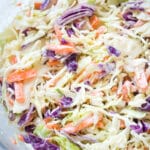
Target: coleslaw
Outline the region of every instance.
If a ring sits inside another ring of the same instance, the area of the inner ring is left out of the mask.
[[[44,0],[43,2],[39,1],[33,1],[27,6],[23,6],[21,2],[16,4],[21,8],[20,13],[16,16],[12,23],[0,36],[0,96],[1,100],[5,105],[9,114],[9,119],[14,122],[18,123],[19,128],[26,132],[22,136],[22,141],[31,144],[35,150],[122,150],[139,149],[141,150],[150,149],[150,68],[150,0],[125,1],[117,0],[116,1],[94,0]]]

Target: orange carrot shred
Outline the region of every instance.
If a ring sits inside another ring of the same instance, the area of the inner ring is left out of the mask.
[[[120,120],[120,128],[123,129],[126,127],[124,120]]]
[[[46,126],[48,129],[54,129],[59,130],[60,128],[60,124],[54,123],[47,123]]]
[[[50,66],[55,66],[59,64],[61,63],[57,60],[50,60],[46,63]]]
[[[28,69],[26,70],[17,70],[13,72],[8,75],[7,80],[9,83],[12,82],[21,81],[35,77],[37,73],[35,69]]]
[[[73,46],[65,45],[53,45],[47,44],[47,48],[51,50],[55,51],[56,54],[65,55],[69,54],[74,53],[76,52],[75,48]]]
[[[60,42],[62,39],[62,33],[60,29],[56,24],[54,27],[54,28],[56,35],[57,38]]]
[[[40,10],[42,3],[40,2],[35,2],[34,4],[34,8],[38,10]]]
[[[94,121],[94,119],[93,114],[90,114],[89,116],[79,122],[78,124],[74,125],[71,123],[67,124],[66,126],[61,129],[62,130],[69,133],[76,133],[93,125]],[[99,119],[100,119],[97,125],[98,128],[103,127],[103,124],[101,120],[102,120],[103,116],[104,115],[100,115]]]
[[[139,27],[143,25],[144,25],[145,22],[141,20],[138,20],[134,25],[134,27]]]
[[[31,9],[28,9],[26,12],[26,16],[29,17],[31,16]]]
[[[23,103],[25,102],[24,92],[23,87],[23,83],[19,82],[15,82],[14,84],[15,92],[15,97],[17,102],[22,104]]]
[[[11,64],[16,64],[17,63],[17,59],[15,55],[13,55],[9,57],[9,60]]]
[[[11,107],[12,106],[14,105],[14,100],[10,99],[8,100],[10,101],[8,101]]]
[[[17,143],[17,141],[16,140],[12,138],[11,140],[12,144],[16,145]]]
[[[44,122],[47,123],[51,121],[53,119],[49,117],[48,118],[44,118]]]
[[[104,123],[101,121],[99,121],[96,126],[99,128],[103,128],[104,127]]]
[[[24,142],[24,138],[23,135],[19,134],[18,137],[19,140],[23,142]]]
[[[97,29],[102,23],[101,22],[97,16],[94,15],[90,17],[90,23],[93,29]]]
[[[22,4],[23,3],[19,2],[15,5],[17,6],[21,6]]]
[[[112,92],[116,92],[118,89],[118,87],[117,86],[113,86],[111,89]]]
[[[147,90],[148,86],[147,78],[145,72],[144,71],[142,72],[136,73],[135,76],[135,81],[138,88],[144,92]]]
[[[108,29],[104,26],[100,26],[97,30],[96,34],[96,38],[97,38],[101,35],[105,33],[107,30]]]

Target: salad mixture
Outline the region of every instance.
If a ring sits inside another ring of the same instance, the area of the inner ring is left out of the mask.
[[[9,119],[17,123],[21,130],[25,131],[18,137],[24,142],[32,145],[35,150],[138,150],[146,150],[150,149],[150,0],[144,0],[129,1],[118,0],[46,0],[42,1],[32,1],[29,6],[23,6],[21,2],[16,4],[22,9],[15,18],[11,25],[0,35],[0,93],[1,101],[7,109]]]

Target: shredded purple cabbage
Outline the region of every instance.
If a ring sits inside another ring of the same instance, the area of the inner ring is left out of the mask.
[[[25,44],[21,46],[22,51],[24,49],[25,49],[30,46],[31,43],[32,45],[32,42]]]
[[[63,45],[67,45],[68,43],[63,37],[61,40],[61,44]]]
[[[100,68],[101,72],[99,79],[100,77],[100,79],[104,77],[110,73],[114,70],[116,66],[115,63],[111,62],[113,63],[99,64],[98,67]]]
[[[22,32],[26,38],[27,35],[28,37],[28,33],[31,29],[32,28],[28,28],[22,31]]]
[[[52,0],[44,0],[44,2],[42,4],[40,9],[43,10],[47,9],[51,1]]]
[[[8,83],[6,84],[7,88],[9,88],[13,90],[14,90],[14,83]]]
[[[131,22],[135,23],[139,20],[135,17],[134,17],[132,12],[130,11],[129,11],[123,14],[123,16],[124,20],[127,21],[133,21]]]
[[[16,119],[16,115],[11,111],[10,110],[8,117],[10,121],[14,121]]]
[[[29,29],[28,28],[24,30],[21,32],[25,35],[23,36],[28,36],[28,33]]]
[[[41,10],[45,10],[51,7],[51,6],[56,4],[57,2],[57,0],[44,0],[44,1],[41,6],[40,9]]]
[[[65,61],[65,63],[69,72],[75,72],[76,71],[78,67],[77,58],[77,54],[71,54]]]
[[[89,80],[87,80],[83,83],[86,85],[90,85],[91,84]]]
[[[74,26],[78,29],[82,29],[86,22],[87,21],[84,20],[80,21],[74,22]]]
[[[54,118],[60,118],[61,113],[61,109],[62,108],[58,107],[56,108],[51,111],[48,109],[44,115],[45,118],[51,117]]]
[[[77,92],[79,92],[81,88],[82,87],[76,87],[75,90]]]
[[[2,96],[2,81],[0,79],[0,96]]]
[[[67,29],[66,30],[66,31],[69,37],[70,37],[75,34],[74,30],[71,28]]]
[[[75,20],[79,19],[86,16],[92,16],[95,10],[95,8],[93,6],[85,4],[84,4],[77,6],[73,8],[71,8],[65,12],[64,13],[57,21],[57,24],[60,25],[65,25],[70,23],[74,21]]]
[[[150,111],[150,97],[146,98],[146,103],[142,104],[140,108],[142,111]]]
[[[16,90],[14,88],[14,83],[6,83],[6,85],[7,89],[11,89],[12,91]],[[13,95],[15,94],[11,95],[11,99],[14,100],[15,100],[15,95]]]
[[[35,108],[32,104],[29,109],[29,110],[24,113],[23,114],[20,118],[18,122],[18,125],[22,127],[23,126],[27,125],[29,122],[33,120],[35,113]]]
[[[142,121],[138,121],[140,122],[136,122],[136,124],[132,125],[130,125],[131,130],[132,130],[139,134],[145,132],[149,130],[149,125],[146,123]]]
[[[119,57],[121,53],[121,52],[112,46],[108,46],[108,50],[109,54],[114,55],[117,57]]]
[[[61,105],[65,108],[69,107],[72,103],[73,101],[71,97],[68,97],[64,96],[61,100]]]
[[[146,100],[149,104],[150,103],[150,96],[146,98]]]
[[[55,51],[49,50],[45,50],[42,55],[44,57],[51,58],[55,58],[56,54],[55,55]]]
[[[150,103],[146,103],[142,104],[140,109],[144,111],[150,111]]]
[[[32,125],[29,125],[24,128],[27,133],[33,133],[34,130],[36,126],[34,124],[30,124]]]
[[[56,145],[51,143],[47,140],[45,140],[37,136],[32,134],[27,134],[29,135],[25,135],[24,138],[25,143],[31,144],[33,146],[34,150],[60,150],[60,148]]]
[[[32,27],[29,27],[22,31],[22,32],[26,38],[27,35],[28,37],[28,32],[32,31],[30,30],[35,30],[36,32],[36,28]]]
[[[144,11],[144,8],[140,6],[142,5],[140,4],[143,4],[143,1],[134,1],[136,2],[131,2],[127,3],[129,6],[130,10],[143,11]]]

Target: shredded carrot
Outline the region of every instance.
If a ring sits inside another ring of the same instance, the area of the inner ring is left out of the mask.
[[[19,134],[18,137],[19,140],[23,142],[24,142],[24,138],[23,135]]]
[[[54,123],[47,123],[46,126],[48,129],[53,129],[60,130],[61,126],[60,128],[60,124]]]
[[[89,127],[93,125],[93,118],[91,113],[90,115],[79,123],[77,124],[75,128],[76,128],[76,132],[82,131],[81,130]]]
[[[93,114],[90,114],[89,116],[79,122],[78,124],[74,125],[71,123],[67,124],[66,126],[61,129],[62,130],[69,133],[76,133],[93,125],[94,121],[94,119]],[[103,127],[103,123],[99,123],[103,121],[102,120],[103,116],[101,115],[100,114],[99,121],[97,124],[97,127]]]
[[[61,63],[57,60],[50,60],[46,63],[50,66],[55,66],[60,64]]]
[[[103,128],[104,127],[104,123],[101,121],[100,121],[95,125],[99,128]]]
[[[97,29],[101,24],[102,26],[102,23],[97,16],[93,15],[94,16],[91,16],[89,20],[91,25],[93,29]]]
[[[62,39],[62,33],[60,29],[56,24],[54,27],[54,28],[56,35],[57,38],[60,42]]]
[[[120,120],[120,129],[122,129],[126,128],[126,126],[124,120]]]
[[[56,54],[65,55],[69,54],[74,53],[76,52],[75,48],[73,46],[65,45],[53,45],[47,44],[47,48],[51,50],[55,51]]]
[[[123,97],[123,100],[127,102],[130,101],[129,95],[128,95],[131,89],[131,82],[127,80],[126,80],[122,86],[122,93],[121,93]]]
[[[141,20],[138,20],[134,25],[134,27],[139,27],[143,25],[144,25],[145,22]]]
[[[146,78],[146,74],[143,70],[143,72],[136,72],[135,77],[135,81],[138,88],[144,92],[147,90],[148,86],[147,77]]]
[[[97,71],[96,71],[92,73],[89,79],[89,80],[91,84],[95,84],[99,79],[99,74],[101,74]]]
[[[107,61],[110,57],[111,56],[105,56],[103,60],[103,61]]]
[[[14,104],[14,100],[10,99],[8,101],[10,106],[13,106]]]
[[[38,10],[40,10],[42,3],[40,2],[34,2],[34,8]]]
[[[27,17],[30,17],[31,15],[31,9],[27,9],[26,13],[25,13]]]
[[[53,119],[49,117],[48,118],[44,118],[44,122],[47,123],[51,121]]]
[[[16,64],[17,63],[17,59],[15,55],[13,55],[9,57],[9,60],[11,64]]]
[[[117,86],[113,86],[111,89],[112,92],[116,92],[118,89],[118,87]]]
[[[97,30],[96,34],[96,38],[97,38],[101,35],[105,33],[107,30],[108,29],[104,26],[100,26]]]
[[[23,3],[19,2],[15,5],[17,6],[21,6],[22,4]]]
[[[50,82],[50,86],[55,86],[60,79],[61,79],[61,77],[57,77],[57,78],[51,80]]]
[[[16,145],[17,143],[17,141],[16,140],[12,138],[11,140],[12,144]]]
[[[149,83],[150,81],[150,76],[149,74],[147,81],[148,80]]]
[[[69,133],[76,133],[76,129],[74,125],[72,124],[74,123],[68,123],[65,127],[61,128],[61,130],[66,132]]]
[[[23,83],[19,82],[15,82],[14,84],[15,92],[15,98],[17,102],[21,104],[25,102],[24,92],[23,87]]]
[[[27,79],[34,78],[37,74],[36,70],[34,69],[27,69],[25,70],[18,70],[14,71],[8,75],[7,80],[9,83],[18,81],[22,81]]]

